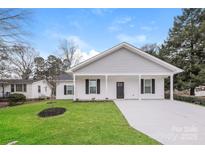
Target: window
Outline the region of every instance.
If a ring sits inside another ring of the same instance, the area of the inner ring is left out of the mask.
[[[41,87],[42,86],[38,85],[38,93],[41,93]]]
[[[14,92],[14,84],[11,84],[11,92]]]
[[[145,79],[144,82],[144,90],[145,94],[149,94],[152,93],[152,80],[150,79]]]
[[[26,92],[27,90],[27,85],[25,84],[16,84],[16,92]],[[11,90],[14,90],[14,86],[13,89]],[[11,87],[12,87],[12,86],[11,85]]]
[[[16,91],[18,92],[22,92],[23,91],[22,84],[16,84]]]
[[[65,91],[65,95],[73,95],[74,93],[74,86],[72,85],[65,85],[65,89],[66,87]]]
[[[92,94],[96,94],[97,92],[97,80],[89,80],[89,93]]]

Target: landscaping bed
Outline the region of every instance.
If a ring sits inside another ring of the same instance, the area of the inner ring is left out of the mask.
[[[55,108],[49,108],[45,109],[38,113],[38,116],[41,117],[48,117],[55,116],[63,114],[66,110],[67,109],[60,107],[62,108],[58,107],[53,107]]]

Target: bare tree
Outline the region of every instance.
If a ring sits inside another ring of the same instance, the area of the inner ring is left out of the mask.
[[[80,61],[82,57],[82,56],[77,53],[79,52],[77,52],[79,48],[78,47],[78,46],[74,40],[69,40],[65,39],[61,41],[59,47],[60,53],[63,53],[63,69],[66,70],[70,68],[71,66],[75,65],[80,62]]]
[[[25,28],[25,24],[26,24],[29,18],[28,18],[31,13],[30,11],[23,9],[0,9],[0,45],[2,45],[2,43],[6,43],[4,44],[7,45],[10,43],[17,42],[21,42],[22,40],[22,36],[26,34],[26,33],[23,29]]]
[[[4,44],[0,42],[0,79],[2,79],[10,77],[11,72],[8,61],[9,54],[8,49],[8,47],[4,45]]]
[[[5,53],[3,49],[2,53],[0,50],[0,79],[2,79],[10,77],[10,73],[11,73],[8,63],[8,55],[6,51]]]
[[[0,78],[7,78],[10,76],[11,70],[8,59],[10,55],[9,52],[14,44],[21,42],[21,43],[24,42],[25,44],[24,36],[29,33],[26,33],[24,30],[30,18],[31,12],[27,10],[23,9],[0,9]]]
[[[10,62],[10,68],[12,69],[12,73],[16,74],[19,77],[23,79],[28,79],[32,74],[34,67],[34,62],[35,56],[36,58],[38,54],[37,53],[34,49],[28,46],[27,46],[20,44],[16,44],[18,45],[14,45],[11,49],[10,47],[10,54],[8,58],[9,64]]]

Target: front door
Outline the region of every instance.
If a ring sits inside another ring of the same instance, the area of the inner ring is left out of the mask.
[[[124,82],[118,82],[116,83],[116,87],[117,91],[116,89],[117,93],[117,98],[120,99],[124,98]]]

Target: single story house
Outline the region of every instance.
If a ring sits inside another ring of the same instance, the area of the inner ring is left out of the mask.
[[[164,99],[164,79],[170,77],[170,99],[173,100],[173,75],[182,72],[183,70],[174,66],[155,57],[137,48],[130,44],[123,42],[73,67],[68,71],[73,73],[73,77],[65,80],[61,80],[58,82],[56,99],[65,99],[72,98],[75,100],[101,100],[126,99]]]
[[[65,72],[61,72],[61,74],[57,77],[56,88],[56,99],[73,99],[74,91],[73,75],[72,72],[67,73]]]
[[[6,97],[13,93],[20,93],[25,95],[27,99],[33,99],[40,98],[51,97],[52,90],[52,86],[45,80],[36,80],[30,79],[26,80],[20,79],[7,79],[5,80],[0,80],[0,96],[1,98]]]

